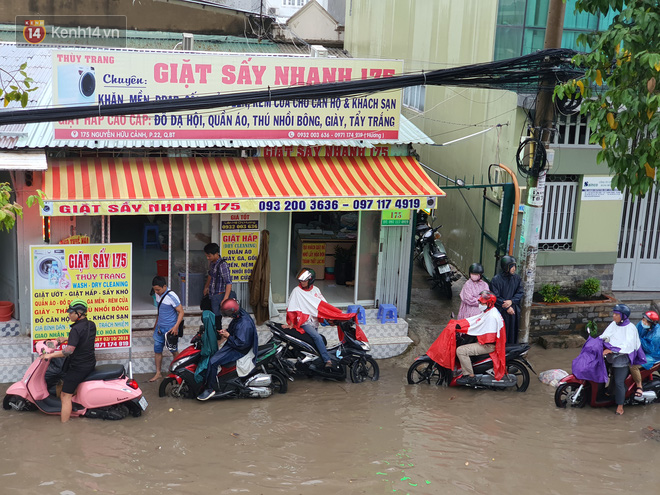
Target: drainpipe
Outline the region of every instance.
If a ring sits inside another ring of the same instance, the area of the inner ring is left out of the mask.
[[[516,175],[512,171],[511,169],[500,163],[499,162],[498,166],[507,172],[511,177],[514,187],[515,194],[514,199],[514,207],[510,237],[508,252],[508,256],[513,256],[513,250],[514,246],[517,223],[520,201],[520,190]]]

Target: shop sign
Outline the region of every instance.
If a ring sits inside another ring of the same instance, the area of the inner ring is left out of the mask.
[[[54,50],[53,55],[53,104],[58,105],[108,105],[196,98],[200,96],[275,90],[289,87],[390,77],[403,72],[403,61],[279,56],[258,56],[153,52],[119,52]],[[401,89],[366,95],[247,103],[230,107],[168,113],[94,117],[59,121],[54,124],[54,139],[72,141],[105,140],[315,139],[335,140],[358,139],[397,140],[401,106]]]
[[[326,242],[319,243],[305,242],[302,245],[301,266],[320,265],[325,265],[326,259]]]
[[[31,295],[32,307],[32,342],[69,335],[70,321],[66,310],[70,302],[76,299],[82,299],[88,303],[88,318],[96,323],[97,331],[95,345],[96,349],[131,347],[131,297],[132,243],[118,244],[53,245],[30,246]]]
[[[89,202],[71,201],[60,201],[46,202],[41,210],[41,216],[64,216],[107,215],[119,216],[157,214],[204,214],[232,212],[237,213],[280,212],[285,213],[303,211],[372,211],[387,210],[392,208],[405,210],[418,209],[427,203],[427,197],[366,197],[352,198],[342,197],[279,199],[244,199],[221,201],[214,199],[166,200],[100,201]]]
[[[383,157],[390,156],[391,145],[381,145],[370,148],[362,148],[342,146],[295,146],[267,147],[263,148],[263,157],[292,158],[325,157]]]
[[[258,255],[260,233],[258,231],[258,215],[241,214],[224,214],[221,218],[221,224],[223,229],[221,233],[221,257],[226,260],[229,266],[233,283],[248,282]],[[233,228],[244,226],[254,227],[251,232],[245,229],[239,229]],[[232,227],[226,230],[224,227],[226,224]]]
[[[228,231],[240,231],[259,230],[259,214],[251,213],[243,213],[239,214],[222,214],[221,229],[223,232]]]
[[[589,177],[584,175],[582,183],[581,201],[606,200],[623,200],[623,193],[616,189],[612,190],[611,183],[612,177],[610,176],[605,177],[601,176]]]
[[[381,212],[381,226],[395,226],[410,225],[410,216],[411,210],[385,210]]]

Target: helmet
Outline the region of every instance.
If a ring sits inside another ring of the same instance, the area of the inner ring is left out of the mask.
[[[81,314],[87,313],[88,307],[87,303],[84,300],[78,299],[72,301],[67,309],[67,313],[74,312]]]
[[[626,318],[630,316],[630,310],[628,306],[624,304],[618,304],[614,306],[613,311],[614,312],[618,312],[622,314]]]
[[[178,341],[179,339],[178,332],[175,333],[169,332],[166,335],[165,341],[166,347],[169,351],[173,353],[178,351]]]
[[[469,274],[476,274],[483,275],[484,271],[483,266],[478,263],[474,263],[470,265],[469,270]]]
[[[492,292],[488,291],[482,291],[478,299],[478,302],[486,305],[488,309],[490,309],[494,306],[497,299],[495,295]]]
[[[313,285],[313,284],[315,280],[315,272],[313,269],[309,268],[302,268],[297,277],[297,279],[301,282],[307,281],[309,282],[309,286]]]
[[[649,322],[654,323],[658,323],[660,319],[660,318],[657,312],[653,311],[649,311],[644,313],[643,317],[649,321]]]
[[[221,306],[220,311],[222,316],[231,317],[236,317],[240,310],[240,306],[237,300],[231,298],[224,301]]]
[[[511,256],[505,256],[501,258],[500,263],[501,268],[503,273],[509,273],[512,265],[515,266],[517,263],[515,258]]]

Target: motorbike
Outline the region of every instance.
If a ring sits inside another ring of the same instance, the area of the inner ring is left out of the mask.
[[[445,384],[450,387],[465,386],[476,389],[488,389],[495,390],[514,389],[518,392],[526,392],[530,382],[530,375],[528,369],[537,374],[525,357],[531,347],[527,344],[512,344],[506,346],[505,362],[507,371],[500,381],[494,378],[492,359],[488,354],[471,357],[476,380],[474,384],[465,383],[460,367],[456,370],[450,370],[441,366],[426,355],[418,357],[409,368],[407,374],[407,380],[409,384],[432,383],[439,385]]]
[[[615,405],[614,395],[607,394],[608,389],[605,384],[579,379],[571,374],[560,380],[554,396],[555,404],[558,408],[574,407],[583,408],[587,403],[592,407],[606,407]],[[625,384],[626,391],[624,405],[648,404],[660,401],[660,378],[653,373],[660,371],[660,361],[648,370],[640,368],[643,392],[641,396],[635,396],[636,386],[630,374],[626,377]]]
[[[441,240],[439,230],[441,226],[433,228],[427,223],[417,224],[416,230],[415,251],[415,256],[431,278],[432,282],[432,289],[439,289],[441,293],[450,300],[453,294],[452,287],[452,283],[459,279],[461,276],[451,269],[445,247]]]
[[[98,366],[81,382],[72,398],[72,417],[80,416],[112,420],[124,419],[130,413],[133,417],[139,417],[148,405],[136,381],[126,376],[124,366],[119,364],[107,364]],[[3,408],[7,410],[26,411],[39,410],[44,413],[54,415],[61,414],[61,402],[53,390],[49,390],[46,380],[46,374],[50,361],[35,359],[27,369],[22,379],[9,387],[3,402]],[[38,354],[51,354],[61,347],[53,340],[38,341],[35,347]]]
[[[280,373],[272,369],[270,362],[279,358],[285,351],[285,346],[270,342],[259,347],[254,369],[245,376],[239,377],[236,368],[236,362],[224,366],[219,370],[218,377],[220,392],[211,399],[222,398],[245,398],[254,397],[265,398],[275,393],[286,393],[288,386],[287,379]],[[191,345],[180,352],[170,365],[168,376],[164,378],[159,387],[159,397],[190,398],[196,398],[203,390],[206,384],[195,381],[195,372],[201,359],[201,333],[197,333],[191,340]]]
[[[370,343],[356,339],[355,321],[351,320],[345,321],[329,321],[328,323],[337,325],[341,341],[338,345],[328,349],[333,366],[327,368],[312,340],[307,334],[299,332],[292,328],[283,328],[281,324],[270,321],[266,323],[272,332],[274,342],[285,344],[286,350],[279,360],[274,362],[280,371],[290,378],[297,376],[317,377],[339,381],[346,381],[348,368],[352,383],[360,383],[366,381],[377,381],[379,377],[379,367],[377,363],[368,353],[370,349]],[[322,334],[324,343],[328,342]]]

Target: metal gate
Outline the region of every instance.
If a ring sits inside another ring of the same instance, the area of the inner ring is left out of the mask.
[[[381,228],[376,291],[375,297],[379,304],[383,303],[396,305],[398,314],[405,315],[407,311],[407,304],[411,255],[411,249],[412,225],[398,227],[390,226]]]
[[[613,282],[613,290],[660,291],[660,189],[655,185],[644,198],[634,198],[627,191],[624,200],[617,258],[617,262],[614,267]]]

